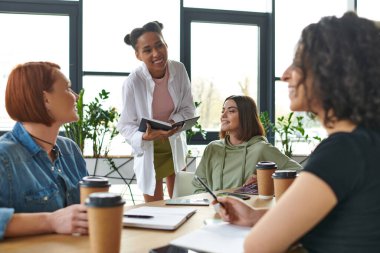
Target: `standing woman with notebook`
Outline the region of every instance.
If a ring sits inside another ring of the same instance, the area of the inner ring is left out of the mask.
[[[138,127],[142,117],[173,123],[194,117],[195,110],[189,78],[183,64],[172,60],[168,60],[167,45],[162,34],[163,25],[155,20],[146,24],[142,27],[133,29],[131,33],[125,36],[124,41],[134,49],[136,57],[142,64],[130,74],[124,83],[122,92],[123,108],[117,128],[132,147],[134,156],[134,169],[139,187],[142,191],[146,202],[163,199],[163,178],[165,178],[170,197],[172,196],[176,171],[182,170],[186,166],[185,159],[187,151],[186,136],[184,131],[177,133],[177,129],[166,131],[153,129],[148,125],[146,132],[139,132]]]

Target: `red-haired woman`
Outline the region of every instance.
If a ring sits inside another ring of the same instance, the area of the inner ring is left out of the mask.
[[[71,83],[60,70],[59,66],[53,63],[45,62],[29,62],[15,67],[9,75],[6,91],[5,101],[7,112],[16,123],[12,130],[0,137],[0,208],[0,238],[4,237],[30,234],[49,233],[87,233],[87,216],[86,209],[83,205],[79,205],[80,200],[78,184],[82,177],[87,175],[85,162],[77,145],[70,139],[57,135],[62,124],[78,120],[76,109],[77,95],[71,89]]]

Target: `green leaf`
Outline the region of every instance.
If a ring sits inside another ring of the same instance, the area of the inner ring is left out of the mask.
[[[64,125],[66,136],[74,140],[78,145],[83,153],[85,139],[89,139],[92,143],[93,155],[94,157],[107,156],[110,143],[112,140],[118,133],[115,126],[117,121],[120,116],[114,107],[110,108],[104,108],[103,105],[109,97],[110,92],[103,89],[98,93],[98,97],[96,97],[88,104],[84,104],[83,101],[84,90],[82,89],[79,94],[79,97],[77,103],[77,107],[79,119],[77,122],[73,122],[69,124]]]
[[[309,141],[310,136],[306,133],[304,123],[304,116],[298,116],[294,117],[294,111],[285,116],[281,116],[277,117],[276,123],[271,123],[268,112],[265,111],[260,113],[260,120],[262,123],[266,132],[272,131],[278,135],[280,139],[281,147],[282,152],[288,156],[292,156],[293,152],[292,146],[293,142],[305,141]],[[313,136],[313,139],[321,141],[321,138],[317,136]]]

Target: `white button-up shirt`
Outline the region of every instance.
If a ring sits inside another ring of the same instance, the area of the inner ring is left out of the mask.
[[[142,117],[152,118],[152,109],[153,93],[155,84],[145,64],[143,63],[136,70],[132,72],[124,82],[122,91],[123,107],[117,128],[121,134],[132,147],[134,158],[134,169],[136,176],[138,188],[145,194],[154,195],[155,185],[156,180],[153,159],[153,141],[146,141],[142,140],[143,132],[137,131]],[[191,87],[189,78],[183,64],[179,62],[168,60],[169,74],[168,89],[174,104],[174,110],[169,118],[176,122],[194,117],[195,111],[195,107],[191,91]],[[173,155],[174,169],[176,173],[181,170],[186,166],[185,159],[187,151],[186,136],[185,131],[172,135],[169,139]]]

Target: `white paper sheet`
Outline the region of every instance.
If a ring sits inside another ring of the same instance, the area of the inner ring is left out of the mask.
[[[204,252],[217,253],[226,253],[237,252],[235,253],[243,252],[243,246],[244,240],[251,228],[247,227],[237,226],[225,222],[218,224],[208,225],[176,239],[170,242],[170,244],[186,248],[200,251]]]

